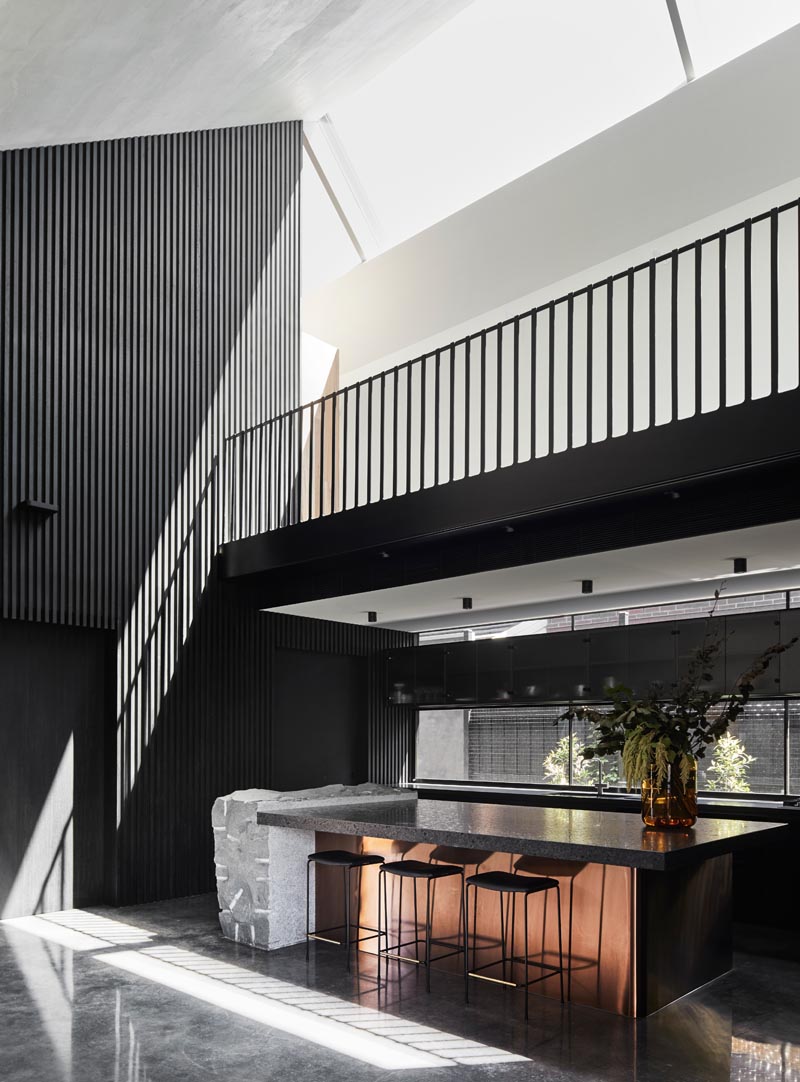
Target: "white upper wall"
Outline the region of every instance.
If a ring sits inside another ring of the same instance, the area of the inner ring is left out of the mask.
[[[800,27],[795,28],[693,83],[336,280],[305,299],[302,310],[304,330],[338,347],[343,383],[366,365],[380,367],[417,355],[421,343],[449,341],[453,328],[477,327],[491,322],[496,314],[525,309],[530,299],[575,276],[577,285],[594,276],[590,271],[613,261],[616,270],[629,264],[620,257],[643,250],[648,256],[664,249],[653,242],[681,232],[706,219],[718,226],[737,220],[733,208],[755,201],[758,209],[783,193],[800,194],[800,141],[793,136],[795,104],[800,98]]]

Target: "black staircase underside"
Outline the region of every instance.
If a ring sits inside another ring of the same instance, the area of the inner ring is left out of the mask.
[[[493,569],[792,519],[800,516],[800,388],[674,422],[315,519],[227,544],[222,553],[223,576],[237,589],[244,603],[266,608]]]

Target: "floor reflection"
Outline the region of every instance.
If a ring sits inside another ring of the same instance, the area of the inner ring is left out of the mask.
[[[780,937],[772,936],[772,950],[751,947],[737,958],[737,971],[641,1022],[582,1007],[563,1008],[553,1000],[532,996],[530,1024],[524,1025],[520,994],[490,986],[474,988],[474,1002],[465,1009],[460,978],[442,972],[429,997],[415,967],[399,967],[377,997],[373,956],[362,954],[347,975],[339,948],[318,945],[307,966],[302,946],[268,955],[220,940],[215,909],[199,899],[161,906],[143,906],[127,911],[74,911],[0,923],[0,1073],[3,1082],[145,1082],[253,1082],[285,1077],[299,1082],[378,1082],[388,1071],[409,1070],[414,1079],[510,1078],[534,1082],[664,1082],[800,1082],[800,964]]]
[[[738,1038],[734,1036],[731,1043],[731,1067],[730,1076],[731,1082],[800,1082],[800,1047],[785,1042],[780,1044],[766,1043]]]

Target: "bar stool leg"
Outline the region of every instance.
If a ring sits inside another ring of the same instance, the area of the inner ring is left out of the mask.
[[[516,893],[512,893],[511,902],[512,911],[511,922],[511,937],[510,960],[511,979],[513,982],[514,978],[515,938],[515,925]]]
[[[526,1022],[529,1017],[529,953],[528,930],[528,903],[530,895],[526,894],[524,904],[524,949],[525,971],[525,1011],[524,1015]]]
[[[506,980],[506,938],[504,914],[504,897],[501,891],[498,895],[500,906],[501,951],[502,973],[503,980]]]
[[[414,912],[415,934],[415,957],[418,962],[419,960],[419,925],[418,916],[417,881],[412,879],[412,887],[414,898]]]
[[[462,899],[466,894],[466,899],[464,903],[464,932],[465,936],[464,945],[464,971],[465,993],[465,1003],[469,1004],[469,966],[468,962],[469,940],[468,930],[469,894],[470,885],[468,883],[464,891],[462,876]],[[473,942],[475,937],[476,926],[474,922],[473,927]]]
[[[309,962],[310,924],[310,875],[311,861],[307,859],[306,893],[306,961]]]
[[[563,955],[562,940],[562,918],[561,909],[560,886],[556,886],[557,896],[558,924],[559,960],[560,991],[562,1005],[565,1001],[564,996]]]
[[[431,983],[431,967],[430,963],[431,957],[431,881],[429,878],[426,884],[427,888],[426,895],[426,937],[425,954],[426,976],[426,990],[430,993]],[[416,882],[415,884],[415,910],[416,908]]]
[[[377,898],[378,918],[377,924],[378,932],[377,971],[377,985],[378,993],[380,993],[381,971],[381,961],[382,923],[381,898],[385,874],[382,867],[379,869]],[[388,946],[388,940],[386,942]]]
[[[350,957],[350,944],[351,940],[350,931],[350,885],[348,869],[343,867],[345,915],[345,928],[346,968],[349,973],[351,966]]]

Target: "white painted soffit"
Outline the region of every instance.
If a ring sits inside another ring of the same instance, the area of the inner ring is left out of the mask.
[[[0,148],[52,144],[214,128],[322,116],[332,100],[352,92],[467,5],[466,0],[189,0],[0,0]]]
[[[376,611],[379,626],[412,631],[489,623],[672,601],[711,598],[716,587],[725,580],[727,595],[800,588],[800,519],[791,521],[542,562],[291,605],[273,610],[302,616],[366,625],[368,611]],[[733,558],[741,555],[748,559],[748,574],[733,575]],[[581,594],[581,581],[591,578],[595,591],[590,595]],[[472,598],[473,610],[462,610],[462,597]]]

